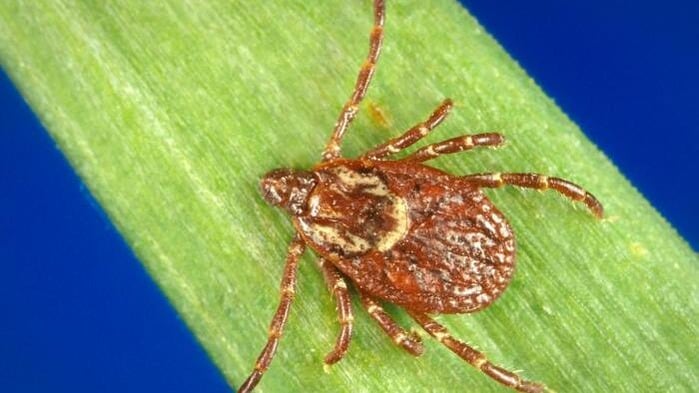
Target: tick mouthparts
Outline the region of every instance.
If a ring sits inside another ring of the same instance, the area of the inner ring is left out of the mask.
[[[278,206],[283,208],[294,215],[302,214],[305,209],[308,196],[317,183],[316,177],[310,172],[283,168],[273,170],[267,173],[260,182],[260,187],[263,199],[273,206]]]
[[[272,205],[277,205],[281,203],[283,199],[279,194],[277,190],[282,188],[275,179],[268,178],[265,176],[260,182],[260,189],[263,199]]]

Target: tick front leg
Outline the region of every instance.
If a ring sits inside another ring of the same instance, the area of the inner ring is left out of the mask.
[[[453,106],[451,99],[446,99],[437,107],[427,120],[419,123],[403,133],[401,136],[391,139],[384,143],[372,149],[362,156],[374,160],[378,160],[399,152],[404,149],[414,144],[427,135],[435,128],[446,118]]]
[[[480,187],[498,188],[505,185],[542,190],[551,189],[558,192],[572,200],[583,202],[597,218],[603,218],[603,208],[600,202],[591,194],[578,185],[563,179],[555,177],[548,177],[543,175],[530,173],[482,173],[465,176],[463,179]]]
[[[485,134],[467,135],[454,138],[441,142],[429,145],[418,150],[403,159],[405,161],[413,161],[422,162],[436,158],[442,155],[455,153],[469,150],[475,147],[500,147],[504,142],[504,138],[501,134],[495,133],[483,133]]]
[[[343,358],[347,351],[351,340],[353,324],[353,316],[350,299],[346,283],[335,266],[330,262],[323,258],[319,258],[318,263],[321,269],[328,288],[335,298],[338,315],[338,320],[341,326],[341,329],[336,341],[334,349],[325,357],[324,362],[329,365],[337,362]]]
[[[371,81],[380,53],[383,37],[383,28],[385,17],[385,7],[384,0],[374,0],[374,25],[370,37],[370,41],[369,52],[365,62],[359,72],[353,93],[349,99],[344,105],[339,116],[330,139],[327,144],[322,154],[322,160],[327,161],[340,157],[340,145],[343,137],[347,129],[357,114],[359,104],[364,97]]]
[[[305,250],[305,245],[297,233],[289,246],[283,275],[280,288],[281,298],[276,312],[270,324],[267,343],[258,358],[253,371],[237,391],[240,393],[246,393],[251,391],[258,383],[268,368],[275,355],[278,344],[284,329],[295,293],[299,258]]]
[[[465,361],[494,380],[506,386],[521,392],[530,393],[536,393],[543,392],[545,388],[542,384],[532,382],[524,380],[516,374],[495,365],[488,360],[483,353],[476,350],[467,344],[453,337],[446,328],[425,314],[415,313],[408,311],[411,316],[432,336]]]
[[[367,294],[360,292],[360,296],[362,304],[371,317],[375,320],[384,331],[392,340],[396,344],[400,346],[409,353],[415,356],[420,356],[424,352],[424,348],[419,337],[413,334],[407,332],[396,323],[383,309],[378,303]]]

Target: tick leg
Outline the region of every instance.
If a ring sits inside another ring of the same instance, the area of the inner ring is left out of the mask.
[[[403,159],[406,161],[413,161],[422,162],[436,158],[442,155],[455,153],[471,149],[475,147],[496,147],[501,146],[504,142],[504,138],[501,134],[495,133],[483,133],[485,134],[467,135],[454,138],[448,140],[423,147]]]
[[[334,349],[325,357],[324,362],[327,364],[334,364],[343,358],[347,351],[351,340],[353,324],[353,315],[347,286],[345,281],[333,264],[324,258],[320,258],[318,263],[323,273],[328,288],[335,298],[337,311],[341,329],[336,341]]]
[[[445,119],[453,106],[451,99],[445,99],[433,112],[428,119],[414,126],[399,136],[391,139],[384,143],[375,147],[362,156],[374,160],[381,159],[396,153],[414,144],[427,135]]]
[[[298,262],[305,249],[305,245],[298,234],[293,239],[288,248],[288,252],[285,266],[280,288],[281,298],[276,312],[270,324],[267,343],[257,359],[254,369],[238,390],[239,393],[245,393],[249,392],[257,385],[261,378],[268,368],[276,352],[277,347],[288,317],[292,301],[294,297],[297,278]]]
[[[383,309],[378,303],[367,294],[360,292],[360,296],[362,304],[371,317],[375,320],[384,331],[392,340],[395,343],[400,346],[409,353],[415,356],[420,356],[425,351],[419,336],[407,332],[396,323]]]
[[[583,202],[597,218],[603,218],[603,208],[601,204],[593,195],[574,183],[559,178],[530,173],[483,173],[465,176],[463,179],[480,187],[496,188],[505,185],[512,185],[517,187],[530,188],[540,190],[552,189],[573,200]]]
[[[343,137],[348,127],[355,117],[357,113],[359,104],[365,95],[372,78],[380,53],[383,37],[383,28],[385,17],[385,7],[384,0],[374,0],[374,25],[370,37],[370,41],[369,52],[365,61],[359,72],[353,93],[343,107],[336,123],[331,137],[322,154],[322,160],[327,161],[340,157],[340,145]]]
[[[544,392],[544,386],[540,384],[524,380],[516,374],[495,365],[488,360],[483,353],[476,350],[467,344],[451,336],[446,328],[425,314],[407,312],[432,336],[465,361],[494,380],[506,386],[521,392],[532,393]]]

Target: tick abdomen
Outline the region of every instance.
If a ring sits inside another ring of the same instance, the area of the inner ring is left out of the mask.
[[[426,166],[412,163],[337,160],[322,165],[314,170],[319,180],[308,200],[307,214],[296,218],[295,225],[310,247],[330,260],[362,290],[379,298],[425,312],[453,313],[472,312],[483,308],[498,298],[510,282],[514,268],[514,239],[511,229],[503,216],[478,188],[458,178]]]

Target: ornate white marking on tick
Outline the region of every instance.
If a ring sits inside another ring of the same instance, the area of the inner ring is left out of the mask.
[[[396,243],[405,237],[409,230],[410,224],[407,202],[402,198],[391,196],[390,198],[393,202],[391,209],[388,213],[395,223],[392,229],[383,235],[378,242],[376,246],[379,251],[384,252],[391,249]]]
[[[491,233],[496,233],[496,229],[492,223],[488,220],[481,214],[477,214],[479,215],[476,215],[476,222],[481,226],[485,228]]]
[[[309,214],[313,217],[317,216],[320,210],[320,200],[319,196],[315,195],[314,195],[309,198],[309,204],[308,202],[309,210]]]
[[[503,253],[499,253],[499,252],[494,254],[495,258],[498,262],[499,263],[504,263],[505,261],[505,255]]]
[[[487,303],[489,302],[491,298],[488,294],[484,293],[482,293],[476,297],[476,301],[479,303],[484,304],[482,303]]]
[[[323,244],[336,244],[342,246],[342,249],[350,253],[363,253],[369,250],[371,247],[368,241],[345,230],[341,231],[337,227],[313,223],[309,224],[304,221],[300,221],[301,227],[303,231],[311,236],[316,243]]]
[[[453,292],[455,295],[460,296],[469,296],[473,295],[482,291],[482,287],[479,285],[476,285],[466,288],[459,286],[455,286]]]
[[[505,238],[510,236],[510,231],[508,227],[506,225],[502,224],[501,224],[499,228],[499,232],[502,237]]]
[[[361,174],[341,166],[339,166],[330,170],[337,176],[340,183],[347,185],[349,189],[356,189],[362,187],[366,187],[363,191],[370,194],[378,196],[385,196],[389,194],[389,191],[386,185],[378,176],[371,174]]]

